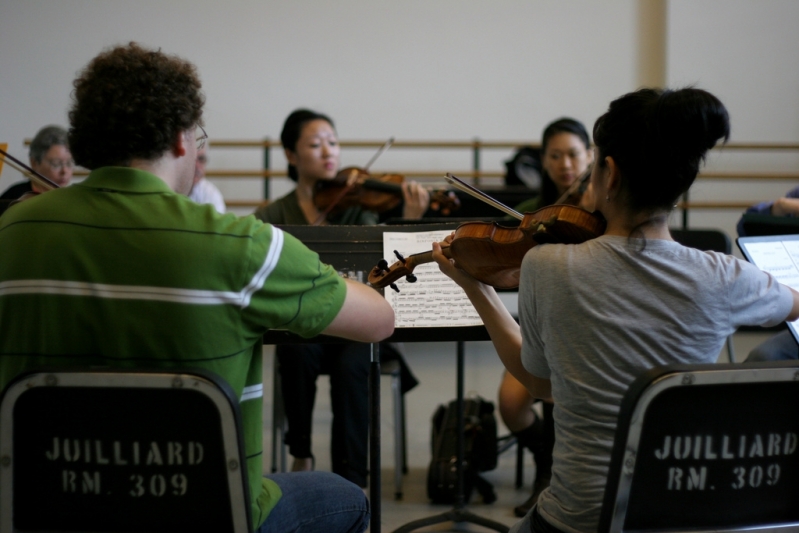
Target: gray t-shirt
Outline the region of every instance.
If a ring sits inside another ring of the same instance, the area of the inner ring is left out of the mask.
[[[786,318],[793,304],[790,290],[752,265],[731,256],[689,248],[672,241],[649,239],[641,252],[642,241],[614,236],[603,236],[579,245],[543,245],[533,248],[523,259],[518,307],[523,338],[522,362],[533,375],[551,380],[555,408],[556,442],[551,486],[538,499],[539,512],[551,525],[568,532],[596,531],[598,523],[621,398],[632,381],[646,370],[662,364],[715,362],[727,337],[742,325],[775,325]]]

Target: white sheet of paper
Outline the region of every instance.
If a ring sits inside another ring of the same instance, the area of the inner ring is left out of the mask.
[[[794,240],[774,241],[749,243],[745,246],[753,263],[762,270],[771,274],[781,283],[799,292],[799,241]],[[799,319],[788,324],[794,329],[799,328]]]
[[[781,283],[799,291],[799,269],[797,265],[799,258],[799,241],[773,241],[747,244],[747,248],[753,259],[754,264],[762,270],[771,274]]]
[[[416,283],[410,283],[401,277],[396,283],[400,291],[399,293],[386,286],[385,296],[395,313],[395,328],[408,327],[476,326],[484,324],[462,289],[454,282],[442,273],[435,262],[416,266],[413,273],[417,278]],[[391,265],[398,261],[393,251],[397,251],[405,257],[418,253],[430,251],[432,242],[439,242],[452,232],[449,230],[413,233],[399,232],[387,232],[383,234],[384,250],[384,259]]]

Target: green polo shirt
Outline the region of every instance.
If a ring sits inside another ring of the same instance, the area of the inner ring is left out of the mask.
[[[160,178],[146,172],[120,167],[95,169],[83,183],[48,192],[10,208],[0,220],[0,388],[22,371],[46,365],[103,365],[117,367],[200,367],[214,372],[226,379],[240,397],[255,528],[263,522],[282,494],[276,484],[262,477],[262,367],[261,338],[268,328],[283,328],[310,338],[326,328],[342,307],[346,291],[343,280],[313,252],[291,236],[250,216],[219,215],[211,205],[199,205],[172,191]]]

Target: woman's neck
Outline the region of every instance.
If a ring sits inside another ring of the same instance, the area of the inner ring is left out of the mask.
[[[606,215],[607,225],[605,235],[614,235],[628,237],[643,237],[649,239],[656,239],[673,240],[668,228],[669,212],[661,210],[631,214],[614,213],[612,212]]]
[[[299,176],[297,181],[296,190],[299,200],[312,201],[315,185],[317,180],[312,178],[308,178],[304,176]]]
[[[314,178],[308,178],[301,175],[297,179],[296,191],[298,203],[305,217],[308,224],[315,224],[322,214],[316,207],[313,200],[315,185],[317,180]]]

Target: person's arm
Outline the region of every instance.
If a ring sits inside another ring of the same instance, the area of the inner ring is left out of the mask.
[[[340,337],[360,342],[378,342],[390,336],[394,329],[394,311],[382,295],[372,288],[364,284],[350,280],[345,280],[347,289],[346,295],[342,308],[333,320],[321,333],[325,334]]]
[[[799,198],[782,197],[773,202],[771,206],[771,214],[775,216],[786,216],[799,214]]]
[[[478,281],[456,266],[454,260],[444,257],[439,243],[433,243],[433,256],[442,272],[462,287],[484,323],[499,357],[506,368],[530,393],[534,398],[551,398],[551,385],[549,380],[536,377],[525,369],[521,360],[522,337],[520,327],[500,299],[494,288]]]

